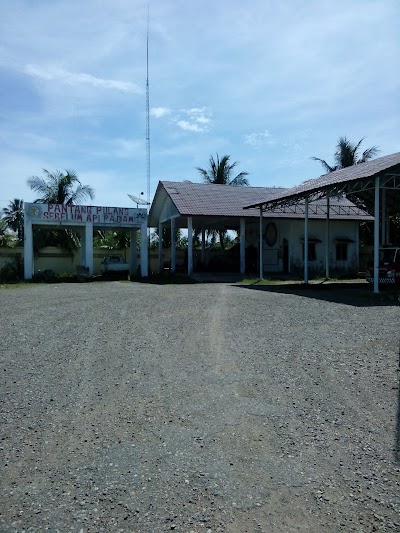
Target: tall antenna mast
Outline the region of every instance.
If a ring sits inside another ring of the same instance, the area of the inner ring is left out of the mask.
[[[147,175],[147,201],[150,206],[150,125],[149,102],[149,3],[148,5],[147,30],[147,35],[146,58],[146,71],[147,75],[146,80],[146,153]]]

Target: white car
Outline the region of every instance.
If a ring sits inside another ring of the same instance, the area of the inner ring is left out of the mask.
[[[126,263],[121,255],[110,255],[112,256],[107,256],[103,258],[102,265],[102,270],[101,268],[103,274],[107,273],[122,272],[129,272],[130,267],[128,263]]]

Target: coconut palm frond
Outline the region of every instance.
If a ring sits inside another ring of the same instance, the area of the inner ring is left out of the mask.
[[[311,159],[318,161],[324,166],[328,173],[340,169],[363,163],[374,158],[379,151],[378,147],[374,146],[364,151],[360,158],[359,154],[358,156],[361,144],[364,140],[364,137],[356,143],[352,143],[346,136],[339,137],[336,147],[334,158],[336,165],[332,166],[328,165],[325,160],[313,156]]]
[[[358,163],[363,163],[372,159],[380,152],[379,148],[376,146],[374,146],[370,148],[365,150],[362,155],[359,159]]]
[[[321,163],[327,172],[327,173],[332,172],[337,169],[336,168],[336,167],[331,166],[324,160],[317,157],[311,157],[311,159],[317,161]]]

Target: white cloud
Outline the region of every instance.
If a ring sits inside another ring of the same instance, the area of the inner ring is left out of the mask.
[[[201,132],[205,130],[198,125],[198,124],[189,122],[184,120],[181,120],[177,122],[177,125],[182,129],[186,131],[199,132]]]
[[[150,110],[150,115],[156,118],[170,117],[170,123],[176,125],[182,130],[197,133],[203,133],[209,130],[212,123],[211,112],[204,107],[200,108],[196,107],[185,109],[175,110],[161,106],[159,107],[155,107]]]
[[[171,114],[171,110],[169,108],[163,107],[155,107],[150,109],[150,115],[158,119],[168,115]]]
[[[274,144],[274,140],[272,136],[267,129],[263,132],[255,132],[243,135],[244,143],[249,145],[259,150],[262,146]]]
[[[27,64],[23,70],[27,75],[48,81],[58,81],[73,86],[86,85],[128,93],[138,94],[143,93],[143,90],[137,85],[131,82],[109,79],[99,78],[87,73],[79,72],[70,72],[61,68],[52,66],[44,67],[31,64]]]

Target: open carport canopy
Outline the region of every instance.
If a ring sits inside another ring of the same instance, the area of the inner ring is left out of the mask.
[[[248,204],[244,209],[252,209],[259,207],[260,213],[270,210],[287,212],[301,202],[309,203],[324,198],[339,197],[344,195],[357,205],[374,214],[374,292],[379,292],[379,244],[384,245],[388,243],[388,222],[391,216],[398,216],[400,212],[400,152],[374,160],[335,171],[317,178],[306,181],[298,186],[252,204]],[[308,265],[306,260],[304,266],[305,271],[304,280],[308,281]],[[381,238],[379,234],[380,224],[381,217]],[[307,227],[308,209],[305,223]],[[307,246],[307,242],[305,238],[305,251]]]
[[[290,207],[295,205],[307,198],[311,202],[328,196],[333,197],[345,194],[349,200],[371,213],[374,213],[374,206],[376,178],[379,178],[379,188],[383,191],[391,191],[385,194],[386,208],[389,216],[398,215],[400,210],[400,152],[399,152],[357,165],[338,170],[304,182],[293,188],[278,192],[272,197],[260,199],[255,203],[246,205],[244,209],[252,209],[257,207],[265,210],[286,209],[290,211]]]

